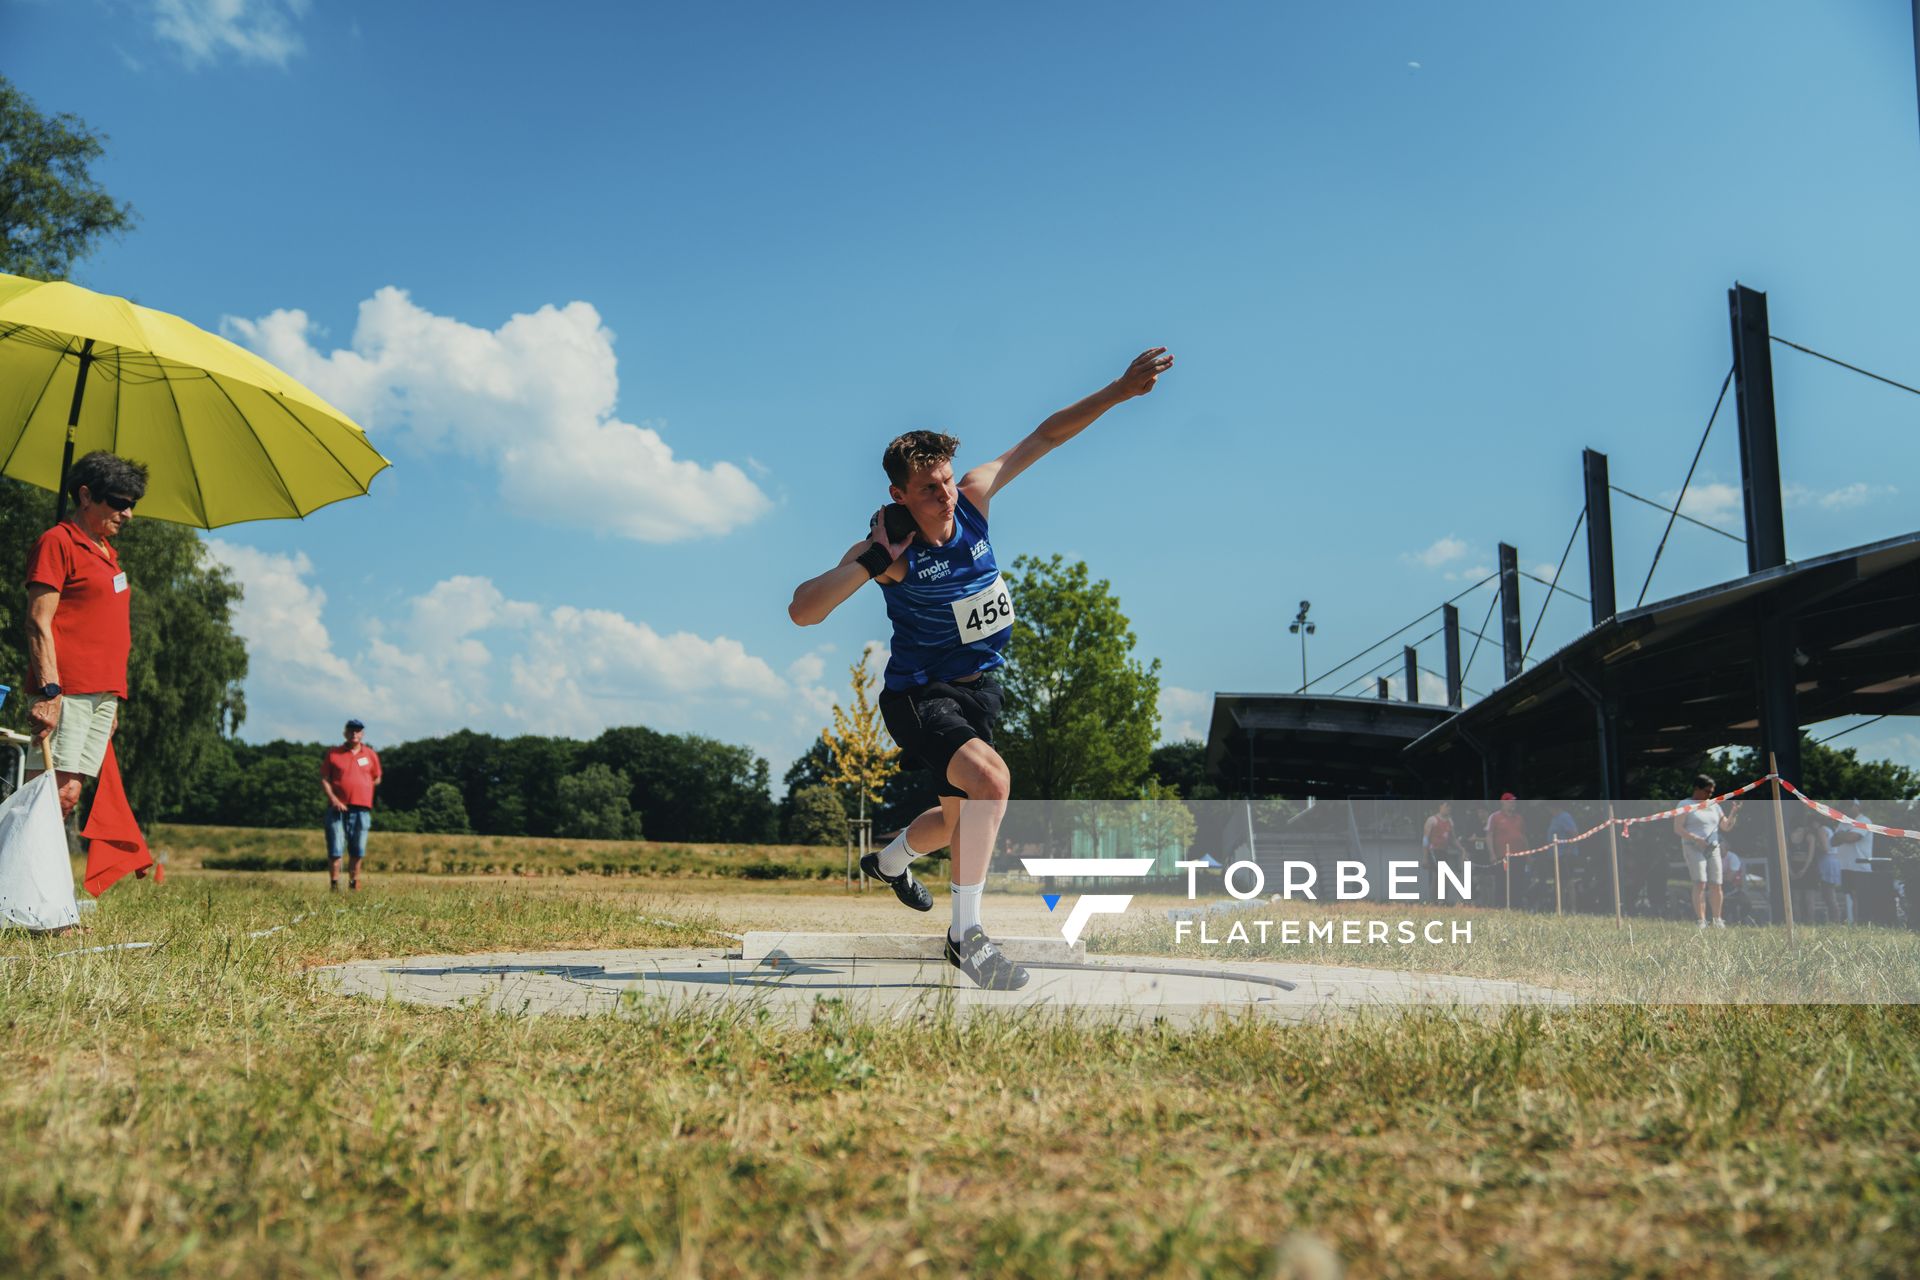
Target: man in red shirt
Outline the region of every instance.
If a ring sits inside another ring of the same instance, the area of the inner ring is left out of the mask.
[[[84,778],[99,776],[121,703],[127,696],[131,589],[111,541],[130,522],[134,506],[146,492],[147,468],[100,450],[79,459],[68,473],[67,492],[75,504],[74,514],[39,537],[29,554],[26,573],[29,718],[36,741],[26,764],[37,775],[51,765],[56,769],[62,813],[71,813],[79,800]]]
[[[326,823],[331,891],[340,891],[340,859],[347,857],[350,890],[358,891],[360,870],[365,854],[375,790],[381,781],[381,767],[377,754],[364,744],[364,724],[356,718],[345,723],[345,742],[326,751],[321,763],[321,781],[329,806]]]
[[[1517,797],[1508,791],[1501,796],[1500,808],[1489,816],[1487,826],[1489,854],[1496,867],[1505,867],[1511,854],[1527,847],[1524,819],[1517,809]],[[1513,863],[1509,871],[1502,874],[1501,883],[1506,885],[1510,873],[1512,898],[1519,899],[1526,884],[1526,866],[1524,861]],[[1515,905],[1512,900],[1502,904],[1509,907]]]

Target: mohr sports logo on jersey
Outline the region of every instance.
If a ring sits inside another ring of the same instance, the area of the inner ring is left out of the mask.
[[[916,577],[922,580],[936,580],[948,575],[953,572],[953,567],[949,562],[942,560],[934,560],[916,572]]]
[[[1151,871],[1155,860],[1151,858],[1125,859],[1088,858],[1022,858],[1021,862],[1028,874],[1038,877],[1113,879],[1146,877]],[[1093,914],[1122,914],[1132,902],[1132,894],[1088,894],[1078,897],[1060,931],[1070,946],[1077,942]],[[1044,894],[1050,912],[1056,908],[1062,896],[1058,894]]]

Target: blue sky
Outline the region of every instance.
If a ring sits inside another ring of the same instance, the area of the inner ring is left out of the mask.
[[[863,644],[886,639],[881,603],[863,592],[820,628],[794,629],[783,612],[794,583],[831,564],[885,497],[878,452],[898,430],[938,426],[963,438],[962,463],[985,460],[1155,344],[1180,360],[1152,397],[1121,407],[995,502],[999,552],[1076,554],[1113,584],[1166,684],[1166,730],[1204,733],[1212,691],[1292,688],[1300,653],[1285,628],[1300,598],[1314,600],[1316,673],[1488,572],[1502,538],[1550,574],[1578,514],[1582,446],[1609,452],[1616,484],[1672,498],[1730,361],[1725,291],[1736,278],[1768,292],[1775,332],[1910,382],[1920,378],[1911,291],[1920,274],[1920,115],[1904,4],[1196,6],[600,5],[561,10],[238,0],[0,0],[7,73],[47,111],[74,111],[112,138],[97,176],[140,211],[139,229],[85,262],[79,279],[247,340],[356,415],[395,464],[367,497],[308,518],[221,530],[214,548],[247,585],[249,737],[324,737],[353,712],[378,744],[455,728],[585,734],[632,721],[751,743],[780,771],[812,739]],[[1790,554],[1810,555],[1912,530],[1920,401],[1783,349],[1775,354]],[[1743,573],[1741,547],[1682,525],[1659,567],[1654,597]],[[1709,443],[1688,509],[1737,530],[1739,478],[1730,405]],[[1614,513],[1623,598],[1636,596],[1664,518],[1620,499]],[[1920,764],[1920,732],[1889,719],[1844,741]],[[1534,656],[1579,632],[1584,606],[1551,605]],[[1490,688],[1497,656],[1483,649],[1468,682]],[[1563,579],[1584,593],[1583,544]]]

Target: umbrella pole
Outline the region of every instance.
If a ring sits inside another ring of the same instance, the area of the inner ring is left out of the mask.
[[[67,479],[72,466],[77,432],[89,368],[94,359],[92,352],[95,340],[89,338],[84,340],[79,356],[79,364],[66,434],[59,484],[56,521],[64,520],[67,508]]]

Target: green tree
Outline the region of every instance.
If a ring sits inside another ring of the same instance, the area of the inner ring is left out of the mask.
[[[780,805],[779,817],[782,834],[788,833],[799,792],[816,786],[825,785],[833,789],[843,802],[851,798],[850,792],[843,788],[834,787],[830,780],[834,770],[832,748],[824,731],[806,751],[791,764],[783,778],[785,793]]]
[[[1856,798],[1864,800],[1902,800],[1920,795],[1920,771],[1891,761],[1862,761],[1856,749],[1816,743],[1804,732],[1800,739],[1801,769],[1795,784],[1810,797],[1830,803]],[[1630,798],[1664,800],[1687,797],[1695,774],[1706,773],[1725,785],[1738,785],[1768,773],[1766,761],[1757,749],[1741,748],[1659,766],[1631,770],[1628,789]]]
[[[1161,744],[1151,752],[1150,771],[1162,785],[1173,788],[1181,798],[1193,800],[1218,799],[1220,790],[1205,778],[1205,744],[1196,738]]]
[[[630,781],[626,774],[597,763],[559,779],[558,786],[561,815],[556,834],[566,838],[612,840],[639,839],[641,835],[640,819],[630,811]]]
[[[242,683],[249,665],[244,643],[231,629],[232,612],[242,593],[225,568],[212,561],[196,532],[182,525],[135,521],[115,542],[133,590],[132,637],[128,676],[130,695],[113,741],[134,809],[160,819],[182,810],[203,773],[218,767],[222,739],[239,728],[245,713]]]
[[[416,811],[420,831],[466,835],[471,831],[467,810],[458,788],[449,782],[435,782],[427,788]]]
[[[786,831],[787,841],[796,844],[844,847],[848,838],[848,819],[841,800],[834,787],[822,782],[798,789],[793,798],[792,811]]]
[[[229,820],[236,825],[293,829],[317,826],[323,823],[327,807],[319,782],[319,754],[317,750],[310,755],[300,754],[265,756],[257,760],[240,777],[231,797]]]
[[[852,790],[859,820],[866,820],[868,804],[880,802],[886,782],[899,771],[900,749],[891,743],[871,693],[880,676],[869,666],[874,646],[866,646],[859,661],[848,667],[854,706],[849,711],[836,702],[832,709],[834,725],[823,733],[832,761],[828,783]]]
[[[503,741],[497,754],[495,773],[496,799],[480,830],[493,834],[557,835],[563,812],[560,802],[559,780],[574,771],[584,745],[575,740],[524,735]],[[633,814],[637,829],[640,815]]]
[[[231,630],[231,609],[241,596],[237,585],[209,559],[195,532],[184,527],[137,521],[115,542],[134,590],[128,702],[114,742],[132,804],[147,819],[171,817],[186,809],[200,774],[224,767],[218,750],[223,736],[236,730],[245,712],[239,689],[247,668],[244,646]],[[0,76],[0,272],[45,279],[66,277],[77,259],[133,224],[132,209],[108,195],[91,176],[90,165],[104,153],[104,140],[73,115],[44,116],[11,82]],[[34,540],[54,521],[55,497],[15,481],[0,479],[0,558],[18,568]],[[16,587],[0,593],[0,681],[18,690],[25,686],[24,595]],[[0,709],[0,721],[15,729],[24,728],[25,692]]]
[[[1155,851],[1175,849],[1183,856],[1193,843],[1197,830],[1197,821],[1191,808],[1183,801],[1177,788],[1151,777],[1143,786],[1135,820],[1136,848]]]
[[[994,740],[1011,771],[1015,799],[1117,799],[1137,797],[1149,773],[1158,724],[1158,659],[1143,666],[1133,654],[1137,640],[1107,581],[1091,579],[1087,566],[1055,555],[1046,560],[1023,556],[1014,562],[1011,584],[1017,616],[1004,673],[1005,711]]]
[[[79,117],[69,114],[46,116],[5,77],[0,77],[0,272],[39,279],[66,279],[75,261],[89,253],[103,238],[127,231],[136,218],[131,206],[114,200],[91,176],[90,165],[104,154],[106,137],[93,133]]]
[[[632,781],[631,808],[639,814],[651,840],[768,842],[777,835],[777,813],[772,798],[768,763],[745,748],[693,734],[666,735],[642,726],[612,728],[581,748],[578,764],[600,763],[627,774]]]

